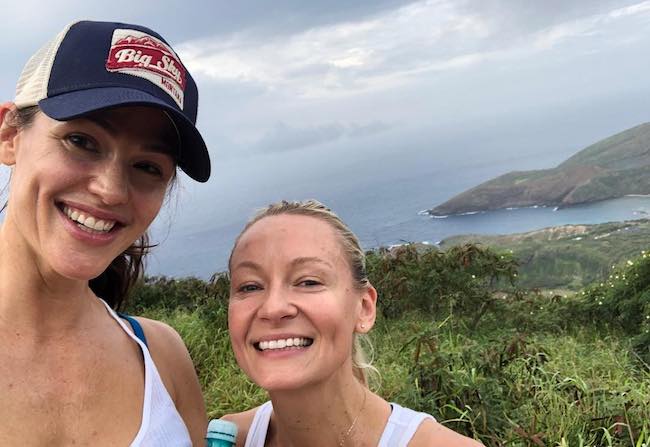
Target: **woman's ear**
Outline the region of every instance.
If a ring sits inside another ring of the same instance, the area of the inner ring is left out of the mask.
[[[14,104],[10,102],[0,104],[0,163],[9,166],[15,165],[16,155],[16,148],[18,132],[18,129],[13,121],[16,108]]]
[[[356,326],[356,333],[367,333],[374,325],[376,317],[376,312],[377,292],[371,284],[368,285],[361,293],[361,308]]]

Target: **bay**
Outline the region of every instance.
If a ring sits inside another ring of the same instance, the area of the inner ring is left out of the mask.
[[[167,211],[154,225],[154,239],[161,243],[153,251],[148,262],[147,275],[194,276],[206,279],[214,273],[226,270],[229,254],[235,239],[255,210],[267,204],[281,199],[296,200],[315,198],[322,201],[339,214],[358,236],[365,249],[414,242],[436,243],[442,239],[456,234],[508,234],[567,224],[589,224],[643,218],[650,212],[650,197],[627,197],[559,210],[543,207],[496,211],[442,218],[434,218],[422,212],[458,193],[507,171],[554,166],[565,158],[566,154],[543,152],[518,156],[509,153],[496,158],[493,151],[458,154],[441,159],[440,152],[385,152],[380,156],[370,156],[367,148],[359,148],[355,154],[344,153],[338,148],[332,148],[328,157],[306,152],[286,153],[223,161],[218,167],[214,183],[206,188],[192,184],[184,185],[182,193],[173,200]]]

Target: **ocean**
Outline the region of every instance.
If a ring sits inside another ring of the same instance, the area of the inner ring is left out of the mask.
[[[153,250],[147,265],[147,274],[177,277],[194,276],[206,279],[216,272],[224,271],[234,239],[255,210],[273,201],[315,198],[325,203],[341,216],[359,237],[365,249],[415,242],[436,243],[449,236],[461,234],[508,234],[567,224],[588,224],[644,218],[650,213],[650,197],[628,197],[564,209],[537,207],[434,218],[424,212],[460,192],[496,176],[512,170],[551,168],[576,151],[539,152],[513,155],[488,150],[478,151],[419,151],[404,149],[389,151],[376,147],[359,147],[352,153],[342,145],[325,151],[297,151],[228,159],[215,163],[214,177],[208,185],[198,185],[184,180],[153,227],[153,240],[160,244]],[[394,147],[395,142],[388,142],[385,147]]]

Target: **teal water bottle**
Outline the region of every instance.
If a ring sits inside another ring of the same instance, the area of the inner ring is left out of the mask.
[[[206,447],[231,447],[235,446],[237,431],[237,427],[235,423],[219,419],[214,419],[209,422],[206,438]]]

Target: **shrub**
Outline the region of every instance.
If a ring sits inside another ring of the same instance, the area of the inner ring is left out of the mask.
[[[573,313],[584,321],[601,327],[610,325],[633,337],[633,344],[637,353],[643,357],[646,362],[650,362],[650,256],[642,251],[642,256],[633,260],[629,260],[622,266],[613,268],[607,280],[596,284],[579,293]]]
[[[418,310],[431,315],[442,315],[455,314],[457,322],[462,320],[471,327],[475,327],[484,314],[496,306],[497,299],[494,293],[499,285],[508,284],[513,286],[517,273],[517,261],[509,254],[501,254],[474,244],[467,244],[442,251],[435,248],[422,249],[410,244],[391,250],[383,249],[368,253],[368,268],[370,280],[380,292],[379,307],[384,316],[390,318],[398,317],[407,311]]]

